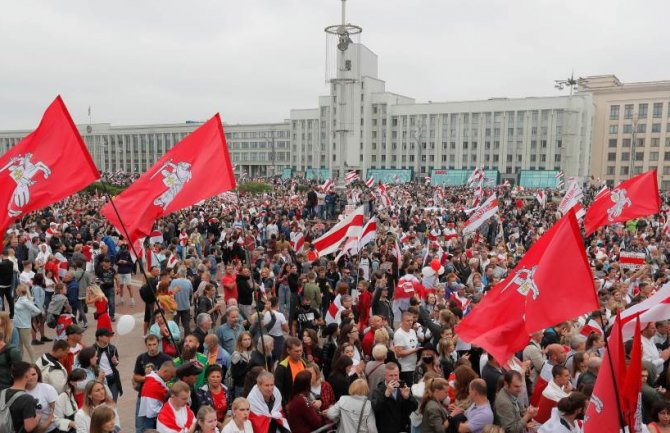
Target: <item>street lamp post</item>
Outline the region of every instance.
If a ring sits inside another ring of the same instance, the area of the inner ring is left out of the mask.
[[[277,175],[276,164],[276,152],[275,143],[274,130],[270,130],[270,138],[266,137],[267,144],[268,143],[271,147],[271,151],[272,171],[272,175],[275,176]]]
[[[415,126],[414,132],[414,136],[417,148],[416,154],[417,158],[417,178],[421,181],[422,171],[422,140],[424,132],[424,127],[423,123],[422,118],[417,116],[417,122]]]

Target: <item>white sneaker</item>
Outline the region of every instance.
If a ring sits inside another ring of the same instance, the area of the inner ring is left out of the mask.
[[[130,301],[130,307],[135,307],[135,302],[134,298],[131,298]]]
[[[124,300],[122,297],[117,304],[123,306],[124,304]]]

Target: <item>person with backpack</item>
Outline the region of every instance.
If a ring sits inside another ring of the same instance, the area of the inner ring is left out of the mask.
[[[15,345],[6,342],[4,331],[0,330],[0,390],[8,389],[12,384],[11,371],[12,366],[22,360],[21,354],[19,350]]]
[[[39,430],[45,431],[48,426],[53,422],[53,414],[40,423],[40,416],[36,411],[36,400],[26,392],[26,387],[31,371],[34,367],[29,363],[22,361],[18,361],[12,365],[11,374],[13,381],[12,387],[0,391],[0,431],[5,432],[22,432],[29,433]]]

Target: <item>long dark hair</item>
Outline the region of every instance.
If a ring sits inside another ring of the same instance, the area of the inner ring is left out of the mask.
[[[300,395],[306,395],[310,392],[311,388],[311,384],[312,374],[310,371],[304,370],[297,374],[294,380],[292,390],[292,394],[291,398]]]

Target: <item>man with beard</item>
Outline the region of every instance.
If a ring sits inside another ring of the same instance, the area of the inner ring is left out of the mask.
[[[292,335],[301,338],[305,329],[312,329],[316,330],[318,326],[323,323],[320,312],[311,306],[310,298],[303,297],[300,308],[296,310],[292,318],[292,326],[291,324]]]
[[[188,363],[186,362],[199,363],[202,367],[202,371],[198,377],[195,384],[195,388],[198,389],[205,383],[205,374],[208,364],[207,356],[197,351],[200,344],[196,336],[190,334],[185,337],[181,354],[181,357],[176,358],[174,362],[177,368],[183,364]]]

